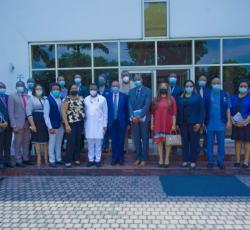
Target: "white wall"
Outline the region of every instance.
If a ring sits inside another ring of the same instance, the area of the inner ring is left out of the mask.
[[[22,73],[27,79],[29,75],[29,65],[28,42],[56,41],[83,40],[130,39],[142,39],[142,0],[0,0],[0,81],[6,82],[10,90],[14,90],[17,74]],[[170,38],[189,37],[250,35],[249,16],[250,0],[169,0],[170,4]],[[15,68],[13,74],[9,70],[9,63],[14,64]]]
[[[250,0],[170,0],[170,37],[194,37],[217,36],[239,36],[243,35],[250,36],[249,16],[250,4]]]

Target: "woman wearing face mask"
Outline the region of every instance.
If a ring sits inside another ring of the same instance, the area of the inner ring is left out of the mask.
[[[190,164],[190,169],[195,169],[199,151],[199,133],[203,120],[203,103],[201,98],[199,94],[195,90],[195,85],[193,81],[187,80],[184,85],[185,89],[184,93],[177,99],[177,106],[178,110],[177,115],[177,123],[179,127],[181,133],[182,141],[183,162],[182,167],[186,167]]]
[[[35,145],[35,148],[37,156],[37,166],[41,166],[41,148],[45,149],[44,150],[44,157],[46,165],[48,162],[48,141],[49,139],[48,134],[48,130],[45,123],[44,116],[44,105],[45,99],[43,96],[43,87],[38,84],[34,86],[33,93],[32,92],[33,97],[30,97],[27,102],[26,112],[30,126],[31,134],[31,143]]]
[[[246,80],[242,80],[239,85],[238,92],[238,94],[232,96],[231,101],[232,106],[231,109],[232,121],[233,125],[232,132],[232,139],[235,140],[235,144],[236,160],[234,166],[238,168],[240,167],[240,163],[241,149],[244,148],[244,161],[242,165],[242,168],[248,168],[249,163],[250,151],[250,94],[248,93],[249,85],[248,81]],[[243,119],[238,119],[236,114],[240,115]]]
[[[85,116],[84,109],[84,101],[83,97],[79,96],[78,95],[78,91],[77,86],[76,84],[72,84],[69,88],[68,90],[69,94],[65,99],[62,104],[62,116],[65,127],[67,143],[66,148],[65,166],[67,167],[71,167],[71,165],[72,161],[73,161],[75,165],[80,165],[80,159],[81,143],[82,123]]]
[[[163,145],[165,142],[167,135],[176,130],[176,103],[174,97],[170,96],[169,92],[168,85],[167,83],[161,83],[158,91],[158,95],[153,101],[153,105],[152,114],[153,116],[151,120],[151,129],[153,132],[154,141],[157,143],[157,148],[159,157],[159,161],[158,163],[159,167],[168,167],[169,165],[169,159],[171,148],[171,146],[166,146],[166,153],[165,162],[163,159]]]

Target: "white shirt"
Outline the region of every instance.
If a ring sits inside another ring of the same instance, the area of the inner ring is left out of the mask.
[[[107,103],[105,97],[98,95],[95,97],[91,97],[89,94],[84,100],[86,118],[85,123],[85,135],[87,139],[103,139],[104,135],[104,128],[107,127],[108,112]]]
[[[48,99],[46,99],[44,105],[44,117],[46,125],[48,129],[52,129],[52,127],[49,115],[50,111],[50,105]],[[51,95],[56,102],[57,103],[60,114],[61,114],[61,102],[62,102],[60,98],[61,97],[56,98],[52,95]]]
[[[119,93],[116,94],[117,100],[117,106],[119,102]],[[115,97],[115,93],[113,93],[113,102],[114,104]]]

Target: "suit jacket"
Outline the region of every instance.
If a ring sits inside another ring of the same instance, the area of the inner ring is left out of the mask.
[[[81,84],[78,90],[78,95],[83,97],[84,98],[88,96],[89,95],[87,87]]]
[[[150,114],[149,110],[151,105],[152,97],[151,90],[148,88],[144,86],[142,86],[140,92],[140,93],[137,97],[137,91],[138,87],[136,87],[130,90],[129,95],[129,114],[131,118],[133,115],[133,111],[138,110],[142,110],[141,112],[141,116],[139,117],[143,118],[146,114],[146,121],[150,120]]]
[[[21,95],[20,95],[16,93],[9,96],[8,105],[8,110],[10,121],[11,127],[21,129],[28,125],[26,121],[26,112],[23,106],[22,102]],[[29,95],[25,94],[26,102],[26,106],[28,101],[28,100],[30,97]]]
[[[128,97],[126,94],[119,92],[119,98],[118,105],[117,118],[122,128],[124,129],[128,126],[129,122],[128,109]],[[108,126],[110,129],[112,125],[114,120],[114,108],[113,97],[113,93],[108,93],[110,94],[106,97],[108,108]]]
[[[175,85],[173,90],[171,90],[170,86],[169,88],[171,95],[172,96],[176,99],[175,100],[179,99],[177,98],[180,97],[183,92],[183,90],[180,86],[176,85]]]

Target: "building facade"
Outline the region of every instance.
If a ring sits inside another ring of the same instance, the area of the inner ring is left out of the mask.
[[[186,79],[196,80],[202,73],[209,77],[217,75],[222,79],[224,88],[230,92],[234,91],[238,81],[242,78],[250,78],[250,33],[249,18],[250,0],[70,0],[45,0],[41,1],[27,0],[0,0],[0,80],[6,83],[10,92],[14,90],[15,82],[19,79],[25,80],[30,77],[48,87],[49,83],[56,81],[57,76],[63,75],[68,83],[72,82],[73,74],[80,74],[85,84],[93,82],[100,73],[105,73],[109,79],[120,79],[121,72],[125,70],[132,74],[141,73],[147,86],[151,87],[155,95],[157,86],[160,81],[165,80],[170,73],[176,72],[181,85]]]

